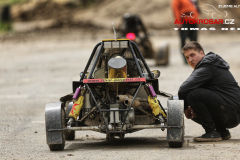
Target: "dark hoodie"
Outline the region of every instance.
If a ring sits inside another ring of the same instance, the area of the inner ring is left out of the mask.
[[[214,52],[209,52],[208,54],[204,56],[202,60],[197,64],[194,70],[187,80],[182,84],[178,92],[179,98],[180,99],[185,100],[188,92],[194,89],[198,88],[202,88],[210,90],[214,92],[223,98],[227,104],[240,114],[240,89],[232,74],[230,72],[228,63],[222,59],[219,55],[212,53]],[[188,109],[188,105],[186,101],[184,103],[184,109]]]

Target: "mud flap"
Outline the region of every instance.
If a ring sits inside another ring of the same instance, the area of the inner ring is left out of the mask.
[[[58,131],[50,132],[47,130],[52,129],[62,129],[62,128],[64,125],[62,121],[62,103],[50,103],[46,105],[45,110],[45,118],[46,134],[47,144],[61,144],[65,143],[65,139],[64,136],[63,131]]]
[[[168,105],[167,116],[167,122],[168,126],[179,126],[182,128],[169,128],[167,131],[167,141],[170,142],[178,142],[183,144],[184,138],[184,105],[183,100],[168,100],[167,105]]]

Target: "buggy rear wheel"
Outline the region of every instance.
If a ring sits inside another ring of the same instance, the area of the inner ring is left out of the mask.
[[[170,148],[181,148],[183,146],[184,142],[184,130],[183,128],[182,136],[182,138],[183,136],[182,141],[178,142],[174,142],[168,141],[168,144]],[[183,127],[184,127],[184,126],[183,125]]]
[[[64,131],[50,131],[48,130],[55,129],[63,129],[65,126],[65,113],[61,103],[51,103],[46,105],[45,114],[46,135],[47,139],[47,143],[51,151],[56,151],[63,150],[65,146],[65,135]]]
[[[167,123],[170,127],[167,131],[167,138],[168,144],[170,148],[179,148],[183,146],[184,140],[184,111],[183,100],[168,100],[168,106],[167,119]],[[171,128],[172,125],[175,128]]]

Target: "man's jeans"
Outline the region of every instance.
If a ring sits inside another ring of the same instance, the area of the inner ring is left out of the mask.
[[[216,129],[218,130],[216,131],[223,131],[227,128],[231,128],[235,127],[239,124],[240,120],[240,118],[239,114],[235,111],[217,94],[209,90],[201,88],[200,88],[193,90],[188,93],[185,102],[190,106],[193,111],[197,116],[197,118],[191,119],[194,121],[202,125],[206,132],[210,132]]]

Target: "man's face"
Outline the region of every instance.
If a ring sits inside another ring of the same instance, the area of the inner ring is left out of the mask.
[[[199,62],[200,62],[205,55],[204,54],[202,50],[200,52],[196,51],[193,49],[189,49],[185,51],[184,50],[184,54],[187,61],[189,65],[193,68],[195,68],[195,67],[198,63]]]

